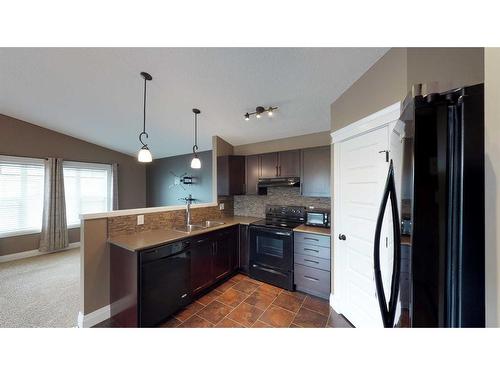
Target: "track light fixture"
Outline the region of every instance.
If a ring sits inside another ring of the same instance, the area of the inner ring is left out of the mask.
[[[268,117],[272,117],[274,113],[274,111],[279,108],[277,107],[269,106],[267,109],[262,106],[257,106],[254,112],[248,112],[244,114],[245,121],[249,121],[251,116],[254,115],[258,119],[262,118],[262,114],[263,114],[267,112],[268,116]]]

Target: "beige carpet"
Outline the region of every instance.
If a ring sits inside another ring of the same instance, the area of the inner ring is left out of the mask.
[[[0,327],[76,327],[77,319],[79,299],[79,279],[80,265],[79,248],[71,250],[3,263],[0,263]]]

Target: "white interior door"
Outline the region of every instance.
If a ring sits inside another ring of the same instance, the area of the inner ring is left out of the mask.
[[[377,298],[374,278],[373,255],[373,244],[377,217],[388,169],[385,153],[379,153],[383,150],[388,150],[388,127],[386,126],[336,144],[337,150],[335,157],[339,159],[335,161],[337,184],[337,193],[334,197],[336,214],[334,223],[335,247],[335,263],[336,280],[335,293],[340,293],[339,302],[340,312],[357,327],[382,327],[382,321]],[[388,267],[387,259],[383,259],[385,253],[381,251],[381,262],[384,274]],[[381,250],[387,247],[385,236],[381,236]],[[345,240],[340,240],[338,235],[345,235]]]

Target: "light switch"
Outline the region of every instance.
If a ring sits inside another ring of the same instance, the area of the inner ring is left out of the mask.
[[[220,203],[219,206],[219,208],[220,210],[224,210],[224,203]]]
[[[138,215],[137,218],[137,225],[143,225],[144,223],[144,215]]]

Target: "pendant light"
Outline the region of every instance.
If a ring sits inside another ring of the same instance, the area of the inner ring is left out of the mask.
[[[140,73],[144,80],[144,90],[143,113],[143,131],[139,135],[139,139],[142,145],[143,145],[138,153],[138,161],[145,163],[152,162],[152,155],[148,147],[148,145],[143,142],[142,137],[144,136],[148,139],[148,135],[146,131],[146,91],[147,81],[152,81],[152,76],[148,73],[142,72]]]
[[[197,154],[198,147],[197,142],[197,116],[202,112],[198,109],[194,108],[192,110],[195,116],[194,129],[194,139],[193,154],[193,158],[191,162],[191,168],[196,169],[200,169],[201,167],[201,162]]]

